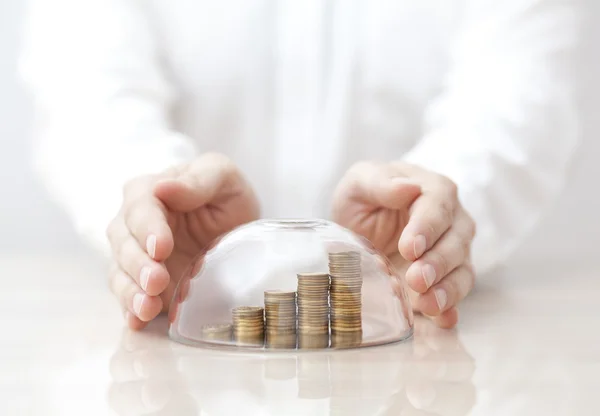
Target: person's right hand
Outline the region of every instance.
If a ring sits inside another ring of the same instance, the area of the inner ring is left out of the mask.
[[[114,263],[109,276],[110,287],[122,306],[128,326],[133,329],[140,329],[162,312],[166,312],[178,282],[195,257],[214,239],[240,225],[259,218],[258,201],[253,191],[240,172],[228,158],[218,154],[205,154],[192,162],[166,171],[162,174],[143,176],[133,179],[124,186],[122,207],[106,230],[112,248]]]

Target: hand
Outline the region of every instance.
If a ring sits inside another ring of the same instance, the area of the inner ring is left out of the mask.
[[[458,318],[456,306],[473,288],[475,277],[470,258],[470,247],[475,234],[475,223],[462,206],[458,198],[456,185],[445,177],[405,163],[380,164],[368,162],[362,162],[353,166],[344,177],[335,191],[333,203],[333,217],[335,221],[370,240],[376,248],[387,255],[405,276],[410,289],[413,309],[432,318],[437,325],[448,328],[456,325]]]
[[[231,161],[219,154],[206,154],[188,164],[171,169],[159,175],[142,176],[132,180],[124,187],[122,207],[107,229],[107,234],[113,253],[114,263],[109,277],[111,289],[120,302],[125,314],[128,326],[134,329],[141,329],[161,312],[167,310],[178,281],[194,259],[212,240],[238,226],[258,218],[259,214],[258,202],[251,188]]]

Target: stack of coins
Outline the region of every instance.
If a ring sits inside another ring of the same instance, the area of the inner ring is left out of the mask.
[[[269,290],[264,292],[266,335],[267,346],[273,348],[296,348],[296,343],[297,320],[296,307],[296,292],[292,291],[274,290]]]
[[[317,349],[328,348],[330,343],[329,334],[300,334],[298,338],[298,349]]]
[[[233,325],[233,334],[236,342],[241,345],[263,345],[264,341],[264,308],[255,306],[242,306],[234,308],[232,311]]]
[[[356,331],[354,332],[339,332],[331,334],[331,348],[341,349],[346,348],[351,348],[360,346],[362,343],[362,331]]]
[[[297,295],[298,309],[298,330],[301,335],[321,335],[329,333],[329,275],[326,273],[302,273],[297,275],[298,281]]]
[[[295,333],[289,334],[280,334],[266,333],[266,347],[272,349],[296,349],[297,345],[297,337]]]
[[[362,288],[361,257],[359,252],[349,251],[350,252],[329,253],[329,270],[331,278],[330,298],[331,302],[331,326],[332,334],[343,333],[362,333]]]
[[[212,324],[203,326],[201,334],[203,340],[213,342],[229,342],[232,340],[233,326],[230,324]]]

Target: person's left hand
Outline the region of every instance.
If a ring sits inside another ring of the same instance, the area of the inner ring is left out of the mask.
[[[382,164],[370,162],[360,162],[351,167],[339,184],[334,194],[332,212],[334,221],[366,238],[379,250],[389,257],[401,273],[405,273],[407,282],[411,291],[411,299],[414,310],[432,318],[435,323],[441,327],[449,328],[456,325],[458,318],[456,306],[470,291],[474,285],[475,275],[470,259],[471,244],[475,234],[475,222],[461,205],[455,184],[444,176],[401,162]]]

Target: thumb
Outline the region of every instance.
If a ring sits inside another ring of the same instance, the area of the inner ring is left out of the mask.
[[[234,171],[225,160],[222,164],[220,159],[214,158],[204,158],[187,166],[177,177],[160,180],[154,185],[154,195],[166,205],[171,210],[182,212],[189,212],[199,208],[213,201],[224,192],[227,192],[227,186],[231,181]]]
[[[418,184],[406,177],[400,176],[384,167],[371,165],[360,170],[351,181],[350,188],[350,194],[352,198],[360,202],[379,207],[383,207],[389,209],[403,209],[408,208],[421,193],[421,188]]]

